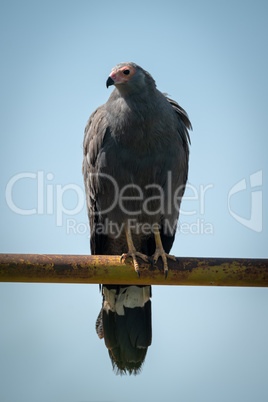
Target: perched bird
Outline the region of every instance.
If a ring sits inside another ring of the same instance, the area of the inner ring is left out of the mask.
[[[90,241],[92,255],[120,255],[124,258],[131,256],[135,270],[140,275],[138,257],[155,264],[161,256],[165,276],[168,271],[168,258],[174,258],[168,254],[174,241],[181,200],[184,192],[188,174],[189,144],[190,140],[188,130],[192,128],[187,113],[174,101],[158,90],[154,80],[150,74],[135,63],[125,62],[114,67],[106,82],[107,88],[112,85],[115,87],[107,102],[98,108],[90,117],[85,129],[84,144],[83,170],[91,235]],[[134,373],[138,371],[145,357],[147,349],[151,342],[151,286],[121,286],[115,285],[103,285],[103,306],[96,325],[98,336],[104,339],[114,366],[121,372],[127,370]]]

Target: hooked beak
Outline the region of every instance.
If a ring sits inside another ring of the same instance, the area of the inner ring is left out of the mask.
[[[106,86],[107,88],[112,85],[114,85],[114,80],[109,76],[106,82]]]

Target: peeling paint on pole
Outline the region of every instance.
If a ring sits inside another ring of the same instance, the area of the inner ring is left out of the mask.
[[[57,255],[17,254],[0,254],[0,282],[7,282],[65,283],[81,283],[130,284],[175,285],[208,286],[233,286],[268,287],[268,259],[239,259],[217,258],[188,258],[184,257],[178,258],[174,261],[169,261],[169,272],[166,280],[165,280],[161,261],[153,267],[139,259],[141,275],[139,279],[134,269],[131,259],[127,259],[124,264],[120,262],[120,256]]]

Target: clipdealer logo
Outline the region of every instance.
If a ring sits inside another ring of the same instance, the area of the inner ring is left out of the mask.
[[[83,209],[85,205],[85,196],[84,189],[78,185],[73,183],[63,185],[54,183],[54,174],[41,171],[35,172],[25,172],[19,173],[10,178],[6,186],[6,202],[10,210],[17,214],[26,216],[35,215],[54,215],[56,219],[56,226],[66,226],[67,234],[80,234],[84,235],[89,233],[89,223],[79,222],[74,217],[78,215]],[[186,189],[183,199],[183,204],[180,208],[180,200],[179,196],[168,199],[168,203],[164,202],[163,190],[160,186],[152,184],[156,192],[152,198],[158,198],[161,211],[168,212],[172,204],[180,210],[180,218],[178,226],[178,232],[182,234],[214,234],[214,229],[213,224],[205,220],[205,206],[210,190],[215,188],[213,184],[200,185],[196,187],[188,183]],[[244,178],[231,187],[227,196],[227,205],[230,215],[240,224],[256,232],[262,232],[262,171],[260,170],[250,175],[248,180]],[[118,204],[123,211],[132,215],[138,215],[141,211],[129,211],[125,209],[124,202],[128,200],[127,191],[130,186],[126,186],[120,190],[115,180],[111,177],[106,175],[106,179],[110,181],[114,187],[115,199],[111,200],[110,211]],[[250,218],[243,216],[241,212],[232,206],[232,200],[238,193],[242,199],[243,206],[250,205]],[[21,205],[20,196],[17,192],[18,188],[25,188],[29,189],[31,185],[32,194],[36,194],[35,200],[28,198],[26,207]],[[132,200],[141,200],[142,209],[146,212],[148,199],[143,195],[142,190],[136,187],[137,193]],[[70,199],[70,195],[75,196],[76,201],[72,208],[66,207],[66,200]],[[195,220],[191,219],[189,224],[187,217],[192,216]],[[186,219],[182,221],[185,215]]]
[[[236,183],[230,190],[228,194],[228,208],[229,212],[234,219],[239,223],[251,230],[258,232],[262,232],[262,224],[263,202],[262,198],[263,196],[261,188],[262,184],[262,169],[249,176],[249,182],[250,186],[247,186],[247,182],[245,178]],[[243,192],[244,200],[245,203],[249,204],[250,208],[250,217],[246,218],[240,215],[231,208],[231,198],[240,193]],[[250,190],[250,199],[247,193],[244,191],[248,189]]]

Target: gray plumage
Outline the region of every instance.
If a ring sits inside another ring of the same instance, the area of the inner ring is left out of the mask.
[[[91,116],[85,129],[83,170],[91,231],[91,247],[93,254],[98,246],[96,236],[96,225],[103,223],[107,220],[122,225],[129,218],[137,218],[138,222],[159,223],[166,223],[165,234],[173,237],[175,232],[180,208],[172,207],[151,215],[142,213],[135,216],[126,214],[118,204],[106,214],[101,214],[101,210],[108,210],[115,195],[114,184],[105,175],[111,176],[117,181],[119,192],[125,186],[131,184],[138,185],[142,191],[145,199],[154,195],[160,195],[153,189],[144,190],[146,185],[157,184],[163,189],[166,203],[168,197],[167,190],[167,174],[171,172],[172,186],[171,193],[180,188],[178,198],[182,197],[187,179],[189,150],[188,146],[189,136],[187,129],[191,129],[191,124],[185,111],[175,102],[157,90],[153,78],[144,70],[133,63],[121,63],[113,69],[115,70],[125,65],[133,65],[137,72],[128,82],[116,87],[106,103],[98,108]],[[127,250],[124,232],[115,241],[112,233],[107,235],[105,250],[111,254],[120,254]],[[135,200],[126,203],[126,210],[139,211],[143,209],[144,200]],[[129,188],[123,194],[135,198],[139,195],[136,189]],[[158,211],[160,202],[154,201],[148,206],[151,211]],[[139,238],[135,239],[139,243]]]
[[[85,128],[83,170],[91,235],[91,254],[121,255],[129,250],[126,232],[127,227],[131,226],[129,236],[133,241],[136,251],[149,256],[153,255],[156,249],[157,239],[153,231],[147,230],[154,224],[158,224],[162,245],[165,253],[169,253],[174,240],[179,214],[179,208],[187,180],[188,172],[189,146],[190,141],[188,131],[191,127],[187,113],[174,101],[158,90],[150,74],[134,63],[121,63],[114,67],[107,81],[107,86],[115,84],[115,88],[106,103],[98,108],[91,116]],[[141,230],[146,225],[147,231]],[[138,264],[134,261],[135,270]],[[120,201],[120,194],[124,196]],[[130,225],[130,221],[136,223]]]

